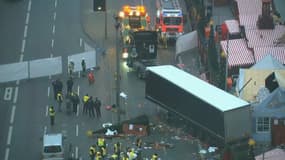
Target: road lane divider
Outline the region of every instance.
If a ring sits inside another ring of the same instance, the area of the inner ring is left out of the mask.
[[[77,94],[79,97],[80,87],[78,84],[77,90]]]
[[[6,147],[4,160],[8,160],[9,158],[10,148],[8,147]]]
[[[14,105],[17,101],[18,95],[18,87],[19,86],[15,87],[15,92],[13,101]]]
[[[31,13],[27,12],[25,22],[26,25],[28,25],[30,16],[30,14]]]
[[[57,0],[55,0],[55,5],[54,3],[56,9],[57,5]]]
[[[79,114],[79,109],[80,105],[77,105],[77,111],[76,115],[78,118]]]
[[[51,42],[51,46],[53,49],[54,45],[54,39],[52,39]]]
[[[76,136],[78,136],[79,132],[79,126],[80,125],[76,124]]]
[[[48,110],[49,106],[47,104],[45,114],[46,118],[48,115]]]
[[[47,96],[50,97],[50,87],[48,87],[48,91]]]
[[[80,47],[82,47],[83,41],[81,37],[80,40]]]
[[[23,62],[24,54],[22,53],[20,54],[20,58],[19,62]]]
[[[30,12],[31,8],[31,4],[32,4],[31,0],[29,0],[28,5],[28,10],[27,8],[28,12]]]
[[[56,19],[56,12],[54,12],[53,17],[54,22]]]
[[[11,143],[11,139],[13,130],[13,126],[9,126],[8,134],[7,141],[7,145],[10,145]]]
[[[24,53],[25,49],[26,41],[24,38],[22,41],[21,53]]]
[[[75,148],[75,159],[78,159],[78,150],[79,150],[77,145]]]
[[[44,126],[44,136],[47,132],[47,126]]]
[[[10,118],[10,124],[13,124],[15,115],[16,106],[14,105],[13,104]]]
[[[27,36],[28,25],[25,25],[24,32],[24,38],[28,37]]]
[[[55,25],[53,25],[52,29],[52,33],[55,34]]]

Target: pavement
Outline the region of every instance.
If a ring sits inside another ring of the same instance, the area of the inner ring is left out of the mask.
[[[199,140],[194,138],[189,134],[184,131],[180,131],[183,126],[170,126],[167,122],[160,119],[158,121],[157,117],[152,117],[154,121],[150,120],[157,123],[150,129],[153,131],[160,131],[158,132],[154,132],[143,141],[149,141],[163,143],[168,143],[175,144],[177,150],[181,151],[185,150],[185,154],[181,154],[181,159],[199,159],[204,156],[198,153],[202,148],[202,145]],[[81,24],[84,32],[95,45],[101,42],[99,39],[104,39],[104,33],[98,35],[94,28],[98,27],[102,27],[103,24],[99,24],[95,22],[96,16],[91,8],[93,1],[91,0],[80,0],[81,14]],[[198,76],[204,72],[204,66],[201,64],[198,50],[197,48],[185,52],[181,54],[177,63],[181,63],[185,65],[185,70],[196,76]],[[220,24],[225,20],[230,19],[234,19],[229,6],[220,6],[213,8],[213,18],[215,25]],[[168,149],[164,148],[164,149],[158,151],[159,155],[165,155],[168,157],[160,157],[163,159],[172,159],[172,156],[176,158],[179,156],[175,150]],[[197,151],[195,152],[189,153],[189,146],[194,147],[191,149]],[[191,30],[187,24],[187,30]],[[134,139],[129,140],[133,142],[134,142]],[[112,25],[107,27],[113,27]],[[168,133],[165,132],[168,131]]]

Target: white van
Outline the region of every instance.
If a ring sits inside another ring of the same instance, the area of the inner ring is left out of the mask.
[[[63,138],[62,134],[58,133],[60,134],[45,134],[43,138],[43,147],[42,154],[43,160],[64,160],[64,153],[63,142]]]

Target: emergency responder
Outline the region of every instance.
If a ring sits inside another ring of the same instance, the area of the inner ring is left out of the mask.
[[[91,160],[94,160],[96,152],[96,146],[95,145],[91,145],[89,149],[89,156]]]
[[[89,95],[87,93],[84,97],[83,95],[83,101],[82,99],[83,103],[83,114],[87,114],[87,103],[89,99]]]
[[[74,63],[71,59],[68,65],[68,72],[70,76],[71,77],[72,77],[74,69],[75,64]]]
[[[102,147],[106,148],[106,143],[104,138],[103,137],[99,137],[97,140],[97,145],[100,149]]]
[[[120,160],[129,160],[128,155],[126,153],[122,152],[120,155]]]
[[[154,153],[151,158],[151,160],[158,160],[158,154],[156,153]]]
[[[103,158],[101,154],[102,153],[98,151],[97,153],[96,151],[96,160],[103,160]]]
[[[55,117],[55,111],[53,106],[50,106],[49,109],[49,113],[51,125],[52,127],[54,125]]]
[[[61,111],[61,107],[63,100],[63,96],[61,92],[57,93],[57,99],[58,107],[58,111],[61,112],[62,110]]]
[[[66,83],[67,87],[67,94],[70,94],[72,91],[73,85],[73,81],[72,77],[69,77]]]
[[[84,58],[83,57],[81,62],[82,70],[82,77],[85,77],[86,73],[86,63]]]
[[[119,156],[121,152],[121,144],[122,143],[118,142],[114,144],[114,154],[117,154]]]
[[[129,149],[127,153],[129,160],[135,160],[137,158],[137,154],[135,153],[134,149]]]
[[[142,140],[139,138],[137,138],[136,141],[136,147],[138,148],[142,148]]]
[[[80,102],[80,100],[78,94],[77,94],[73,92],[71,92],[71,98],[73,109],[74,114],[77,114],[77,106]]]
[[[102,158],[105,158],[107,154],[107,149],[104,147],[100,147],[99,150],[101,153]]]
[[[101,102],[98,98],[99,97],[96,97],[94,103],[94,105],[96,113],[97,118],[101,118],[101,107],[102,103]]]
[[[95,118],[95,110],[94,112],[95,108],[94,104],[95,106],[95,104],[92,96],[90,96],[88,100],[86,106],[87,104],[87,108],[88,112],[90,118]]]
[[[110,159],[113,160],[119,160],[119,156],[115,153],[112,154]]]

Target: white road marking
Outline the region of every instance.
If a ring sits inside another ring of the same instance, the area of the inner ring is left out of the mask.
[[[54,45],[54,39],[52,39],[51,42],[51,46],[53,49]]]
[[[16,106],[14,105],[13,105],[10,119],[10,124],[13,124],[15,115]]]
[[[78,146],[76,146],[75,149],[75,159],[78,159]]]
[[[20,56],[20,58],[19,62],[22,62],[23,60],[24,54],[21,53]]]
[[[28,37],[27,36],[28,25],[25,25],[24,32],[24,38]]]
[[[19,85],[20,81],[18,79],[16,82],[16,85]]]
[[[82,47],[83,41],[81,37],[80,40],[80,47]]]
[[[17,102],[18,94],[18,87],[15,88],[14,100],[13,98],[13,103],[16,103]]]
[[[54,3],[56,9],[57,5],[57,0],[55,0],[55,5]]]
[[[79,131],[79,127],[77,123],[76,128],[76,136],[78,136]]]
[[[13,89],[12,87],[8,87],[6,88],[5,89],[4,96],[4,100],[9,101],[12,99],[12,95]]]
[[[9,128],[7,140],[7,145],[10,145],[11,143],[11,139],[13,130],[13,126],[9,126]]]
[[[53,16],[54,22],[56,19],[56,13],[55,11]]]
[[[29,23],[30,13],[28,12],[27,11],[25,23],[27,25]]]
[[[50,87],[48,87],[48,98],[50,95]]]
[[[21,53],[24,53],[26,41],[24,38],[22,41]]]
[[[44,126],[44,134],[48,133],[47,132],[47,126]]]
[[[5,156],[4,160],[8,160],[9,159],[9,155],[10,149],[11,148],[7,147],[5,152]]]
[[[48,110],[49,106],[47,104],[46,109],[45,115],[47,118],[48,114]]]
[[[28,7],[28,12],[30,12],[31,8],[31,4],[32,4],[31,0],[29,0]]]
[[[80,78],[80,70],[78,73],[78,78]]]
[[[79,114],[79,105],[77,105],[77,111],[76,115],[78,118]]]
[[[54,35],[55,33],[55,25],[53,25],[52,32]]]
[[[77,90],[77,94],[79,97],[80,87],[78,84]]]

